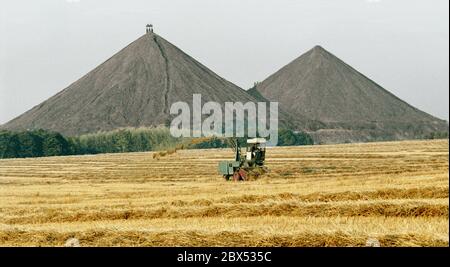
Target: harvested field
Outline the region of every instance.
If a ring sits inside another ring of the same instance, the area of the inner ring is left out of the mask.
[[[182,150],[158,159],[151,153],[108,154],[104,155],[0,160],[0,246],[63,246],[71,236],[79,239],[81,246],[364,246],[368,238],[377,238],[383,246],[449,246],[449,157],[447,140],[436,140],[317,146],[268,148],[267,165],[271,172],[257,181],[240,183],[224,181],[217,173],[217,161],[233,158],[231,149],[195,150]]]

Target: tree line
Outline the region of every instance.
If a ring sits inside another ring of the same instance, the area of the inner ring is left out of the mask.
[[[290,146],[311,145],[315,144],[312,138],[309,134],[302,132],[296,132],[286,129],[280,129],[278,132],[278,146]],[[216,138],[214,137],[207,140],[189,145],[188,148],[198,149],[215,148],[225,148],[229,146],[229,143],[223,138]],[[239,143],[242,145],[246,144],[246,141],[249,137],[246,136],[244,137],[237,138]]]
[[[164,128],[144,128],[140,129],[123,129],[107,132],[103,132],[72,137],[66,137],[59,133],[42,130],[22,131],[18,132],[6,131],[0,131],[0,158],[15,158],[38,157],[91,154],[110,153],[147,151],[162,149],[178,142],[180,140],[171,136],[169,130]]]
[[[42,130],[36,130],[34,131],[13,132],[7,131],[0,131],[0,158],[18,158],[33,157],[52,156],[67,155],[71,153],[71,146],[68,140],[59,133],[50,132]]]
[[[223,138],[206,138],[200,139],[195,142],[181,138],[176,138],[171,135],[169,129],[161,127],[159,128],[129,128],[92,134],[88,134],[75,137],[66,137],[59,133],[42,130],[38,130],[14,132],[4,130],[0,131],[0,158],[16,158],[39,157],[92,154],[111,153],[138,152],[162,150],[174,147],[180,144],[188,144],[187,147],[192,149],[209,148],[221,148],[229,146]],[[297,133],[290,130],[280,129],[278,145],[282,146],[305,145],[313,145],[312,137],[305,133]],[[246,137],[239,141],[244,145]]]

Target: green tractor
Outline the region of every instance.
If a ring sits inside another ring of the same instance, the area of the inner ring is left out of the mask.
[[[264,165],[265,161],[266,145],[266,140],[262,138],[247,139],[247,143],[246,152],[243,156],[241,152],[241,147],[239,143],[238,139],[230,139],[229,143],[231,147],[235,153],[235,157],[234,161],[223,161],[219,162],[218,169],[219,173],[227,180],[241,181],[245,181],[255,179],[268,170]]]

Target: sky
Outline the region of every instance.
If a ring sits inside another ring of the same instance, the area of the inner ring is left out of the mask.
[[[156,33],[171,42],[221,76],[245,89],[250,88],[255,81],[261,81],[316,45],[322,46],[397,96],[416,107],[442,119],[449,120],[449,0],[213,0],[39,0],[0,0],[0,124],[7,122],[62,90],[145,33],[145,25],[152,22]]]

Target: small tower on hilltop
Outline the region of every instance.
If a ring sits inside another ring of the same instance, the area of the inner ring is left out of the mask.
[[[149,33],[153,33],[153,25],[151,24],[147,24],[146,27],[146,33],[148,34]]]

